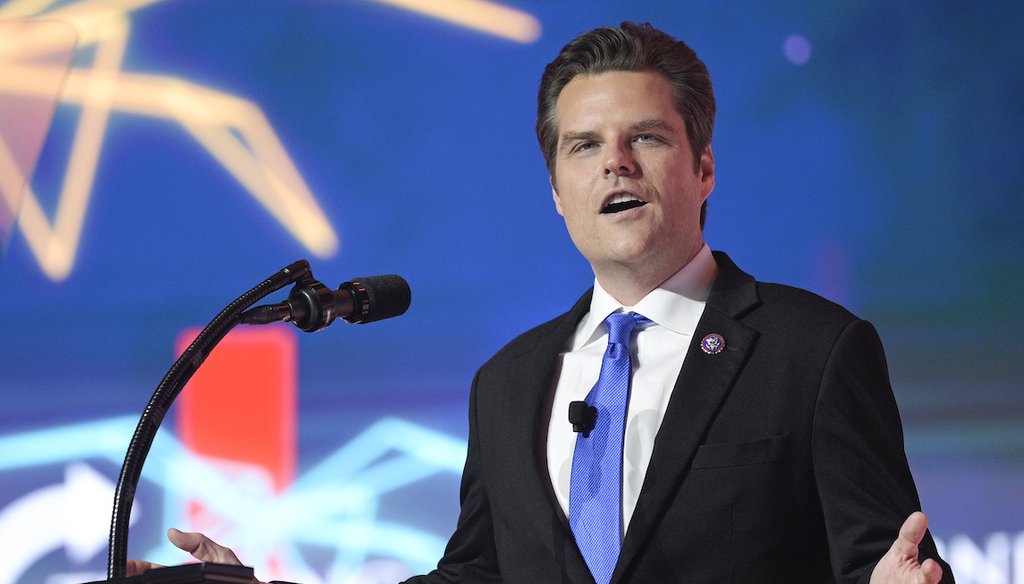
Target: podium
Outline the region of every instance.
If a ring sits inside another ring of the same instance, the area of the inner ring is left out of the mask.
[[[85,584],[252,584],[254,577],[254,572],[252,567],[209,563],[196,563],[152,569],[140,575],[92,582]]]

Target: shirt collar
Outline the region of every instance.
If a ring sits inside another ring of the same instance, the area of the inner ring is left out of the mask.
[[[586,345],[600,338],[605,332],[601,326],[606,316],[619,311],[636,311],[653,322],[678,334],[691,335],[701,315],[719,268],[710,249],[706,243],[686,265],[640,300],[635,306],[628,307],[620,304],[595,279],[593,295],[589,311],[580,324],[573,346],[574,350]]]

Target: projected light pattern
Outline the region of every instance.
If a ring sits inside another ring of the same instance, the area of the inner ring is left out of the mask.
[[[486,33],[523,43],[532,43],[540,37],[541,31],[540,21],[528,13],[492,2],[481,0],[375,0],[378,2],[417,12]]]
[[[380,497],[440,474],[456,481],[465,458],[465,442],[402,420],[381,419],[302,476],[281,495],[273,495],[272,481],[262,468],[237,465],[226,473],[223,461],[205,461],[188,453],[174,437],[165,432],[156,439],[141,476],[164,493],[162,526],[185,525],[183,500],[197,500],[232,526],[214,534],[231,545],[265,577],[283,576],[314,584],[358,573],[370,557],[391,558],[409,571],[429,570],[441,555],[447,536],[377,518]],[[76,498],[78,508],[102,509],[101,515],[107,517],[113,488],[101,480],[74,461],[102,459],[119,465],[124,453],[124,437],[134,430],[136,419],[125,417],[0,437],[0,474],[47,465],[74,463],[79,483],[91,484],[89,505]],[[16,582],[22,572],[51,550],[38,546],[39,539],[19,537],[21,526],[13,517],[29,494],[0,510],[0,541],[5,543],[5,563],[0,568],[0,584]],[[78,546],[92,553],[79,553],[79,560],[104,549],[106,521],[91,525],[91,546]],[[182,553],[167,544],[144,555],[156,562],[180,563]],[[312,565],[300,551],[305,545],[331,551],[327,565]],[[34,522],[46,526],[63,522],[64,507],[52,506]],[[273,554],[280,560],[274,567],[257,563]],[[138,500],[135,511],[152,514],[153,508]]]
[[[75,45],[75,30],[67,24],[50,21],[0,20],[0,79],[15,76],[9,67],[26,62],[43,65],[55,73],[48,78],[38,79],[36,85],[41,97],[27,98],[0,93],[0,255],[3,250],[20,205],[21,192],[34,169],[52,120],[57,100]]]
[[[19,223],[31,250],[44,273],[56,282],[67,277],[73,269],[103,144],[112,111],[162,118],[177,122],[258,201],[311,252],[320,257],[329,257],[337,251],[339,239],[267,120],[257,106],[246,100],[176,78],[122,72],[129,30],[128,13],[157,0],[117,2],[82,2],[44,13],[46,17],[70,23],[77,30],[81,50],[94,48],[92,67],[74,67],[69,74],[60,101],[80,106],[81,110],[54,219],[51,224],[31,187],[26,188]],[[44,90],[51,73],[26,66],[10,68],[13,74],[0,81],[0,92],[34,95]],[[3,7],[0,17],[39,15],[48,5],[12,1]]]
[[[68,22],[77,30],[80,50],[95,49],[92,67],[73,67],[60,100],[82,108],[55,214],[51,223],[31,186],[26,188],[18,223],[39,266],[52,281],[67,279],[74,266],[103,144],[112,111],[164,119],[178,123],[310,252],[323,259],[337,253],[340,239],[260,108],[248,100],[179,78],[122,71],[130,26],[129,13],[162,0],[86,0],[50,10],[55,2],[21,0],[0,6],[0,18],[35,16]],[[538,20],[523,12],[481,0],[419,2],[410,0],[377,0],[385,3],[521,42],[532,42],[540,36]],[[40,96],[47,92],[52,72],[28,65],[10,68],[10,73],[0,80],[0,92]],[[42,37],[37,43],[57,42],[51,37]]]

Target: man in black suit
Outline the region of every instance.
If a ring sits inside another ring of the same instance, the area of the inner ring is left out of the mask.
[[[756,281],[702,241],[706,201],[715,182],[711,142],[715,105],[707,69],[688,46],[649,26],[628,24],[587,32],[568,44],[545,71],[540,88],[537,132],[550,174],[554,202],[574,242],[596,273],[594,285],[567,313],[516,338],[477,371],[470,398],[470,431],[459,524],[436,571],[409,582],[606,583],[723,582],[953,582],[929,535],[903,449],[901,426],[878,337],[872,326],[838,306],[805,291]],[[621,313],[642,314],[625,337],[627,402],[611,474],[593,475],[581,462],[608,421],[608,410],[590,399],[605,378],[606,316]],[[596,484],[613,480],[613,509],[582,521],[578,473]],[[207,561],[237,561],[232,553],[197,534],[173,533],[171,541]],[[597,413],[595,418],[566,421],[569,403]],[[588,543],[595,532],[611,533],[611,552]]]

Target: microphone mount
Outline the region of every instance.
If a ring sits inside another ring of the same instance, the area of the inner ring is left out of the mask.
[[[339,316],[350,323],[363,324],[404,314],[411,302],[411,293],[408,285],[402,277],[395,275],[387,275],[356,278],[340,285],[337,290],[331,290],[308,274],[296,283],[285,302],[253,308],[241,315],[241,323],[256,325],[274,322],[291,322],[303,331],[314,332],[327,327]]]
[[[288,320],[308,331],[318,330],[327,326],[339,315],[351,322],[363,323],[403,314],[409,305],[411,297],[408,286],[400,276],[381,276],[347,282],[334,292],[313,278],[307,260],[299,260],[277,272],[229,304],[208,324],[175,362],[157,387],[142,414],[127,450],[115,490],[108,553],[107,580],[125,579],[126,571],[129,518],[135,493],[144,463],[162,421],[180,392],[216,346],[233,327],[240,323],[257,324]],[[295,284],[287,302],[246,310],[259,300],[290,284]]]

